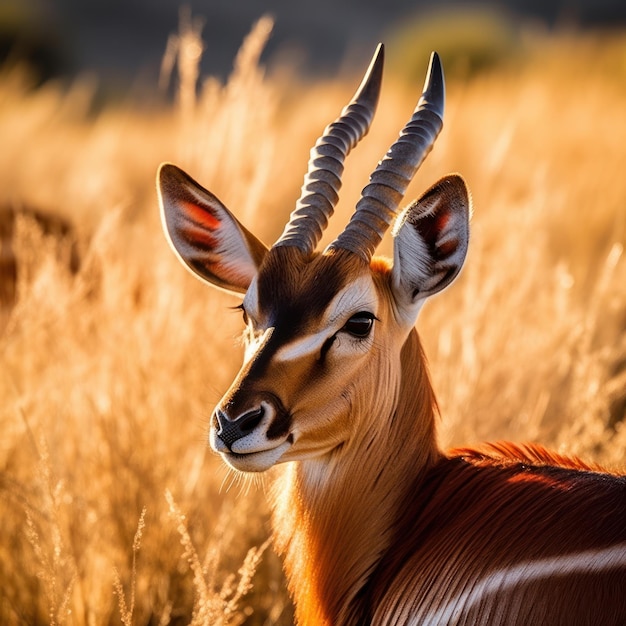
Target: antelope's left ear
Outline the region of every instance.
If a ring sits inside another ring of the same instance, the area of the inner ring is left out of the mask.
[[[396,300],[402,314],[413,323],[423,301],[430,296],[446,287],[458,274],[464,262],[468,248],[471,201],[469,191],[462,177],[458,175],[450,175],[441,179],[418,199],[406,208],[398,218],[394,230],[394,264],[392,272],[392,286]]]
[[[164,228],[175,251],[184,264],[203,280],[229,292],[245,293],[258,270],[268,248],[242,225],[217,197],[202,187],[178,167],[166,162],[160,166],[157,177],[157,185]]]

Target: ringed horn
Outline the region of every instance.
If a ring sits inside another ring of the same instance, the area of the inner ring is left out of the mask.
[[[351,220],[345,229],[327,249],[344,249],[359,255],[368,263],[394,217],[410,182],[432,147],[442,127],[445,96],[443,72],[439,56],[432,52],[422,95],[411,118],[370,178],[370,182],[364,189]],[[274,246],[294,246],[301,249],[306,256],[311,255],[319,241],[338,200],[345,158],[369,130],[378,102],[382,78],[384,47],[379,44],[363,80],[357,91],[338,119],[328,126],[311,151],[308,170],[303,183],[301,196],[281,236]]]

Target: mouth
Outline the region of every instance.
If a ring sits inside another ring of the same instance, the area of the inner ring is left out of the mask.
[[[263,472],[279,462],[284,454],[291,448],[294,442],[294,436],[290,433],[278,440],[268,439],[266,434],[257,430],[234,441],[229,446],[218,434],[217,429],[211,428],[209,434],[210,447],[216,452],[220,454],[226,463],[234,469],[246,472]]]
[[[281,457],[290,449],[293,444],[293,437],[290,435],[286,440],[271,448],[246,452],[236,452],[226,449],[217,450],[228,465],[237,470],[245,472],[263,472],[280,462]]]

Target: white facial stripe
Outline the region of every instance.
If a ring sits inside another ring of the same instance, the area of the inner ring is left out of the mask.
[[[246,344],[244,355],[244,363],[250,361],[253,357],[269,340],[274,329],[271,327],[262,332],[256,333],[252,338],[252,335]]]
[[[331,301],[323,318],[321,331],[297,339],[285,345],[278,350],[275,357],[278,361],[287,361],[297,359],[319,351],[325,341],[340,329],[350,316],[360,311],[366,310],[376,315],[378,301],[370,277],[362,277],[341,290]]]
[[[287,344],[279,349],[276,353],[275,358],[278,361],[287,361],[301,358],[307,355],[320,350],[324,342],[329,336],[328,328],[324,328],[323,330],[312,335],[308,335],[304,337]]]
[[[443,606],[420,619],[418,624],[436,625],[450,623],[453,617],[458,617],[460,611],[465,612],[484,602],[486,596],[492,595],[499,600],[504,592],[540,580],[548,580],[554,577],[580,574],[591,575],[614,569],[626,567],[626,544],[623,543],[606,548],[587,551],[524,562],[495,571],[479,580],[476,584],[450,600]]]

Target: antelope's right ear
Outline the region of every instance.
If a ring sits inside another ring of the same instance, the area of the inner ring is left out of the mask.
[[[471,199],[469,191],[462,177],[458,175],[450,175],[443,178],[404,210],[398,219],[394,231],[394,263],[392,273],[393,290],[400,310],[412,326],[421,305],[425,299],[446,287],[458,274],[465,260],[469,238],[469,219],[471,211]]]
[[[216,286],[231,292],[245,293],[255,275],[267,251],[267,247],[246,229],[218,199],[179,168],[169,163],[165,163],[160,166],[157,176],[157,186],[164,228],[175,251],[184,264],[198,276]]]

